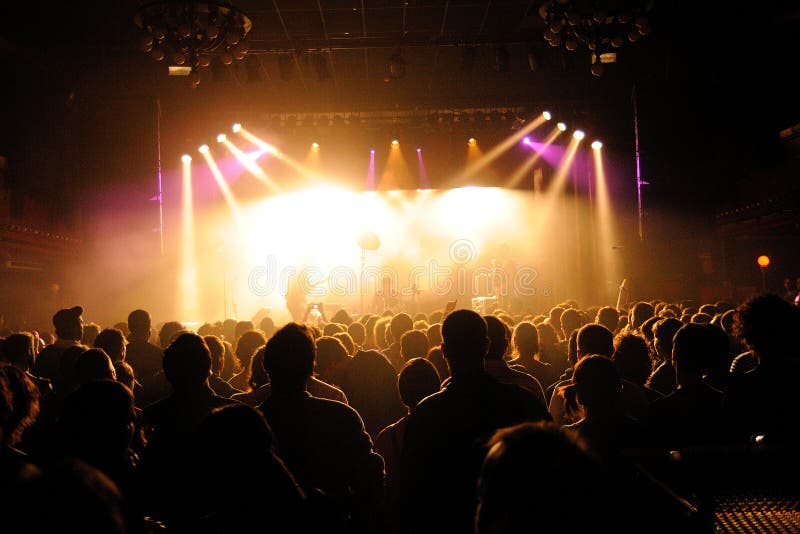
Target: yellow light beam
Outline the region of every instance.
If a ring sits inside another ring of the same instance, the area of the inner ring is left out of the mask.
[[[180,289],[179,301],[181,306],[180,312],[185,320],[193,320],[197,319],[198,307],[197,270],[196,259],[192,189],[191,158],[184,155],[182,169],[182,238],[181,243],[180,270],[181,276],[179,285]]]
[[[211,171],[213,176],[223,195],[231,211],[237,225],[239,231],[248,236],[250,233],[237,203],[221,171],[209,151],[202,153]]]
[[[542,114],[525,125],[519,130],[488,151],[483,157],[476,161],[468,163],[467,167],[454,179],[456,183],[472,177],[473,175],[487,166],[501,155],[519,142],[524,137],[547,121]]]
[[[618,280],[619,276],[613,252],[613,248],[616,237],[611,201],[606,180],[602,155],[602,150],[595,148],[593,156],[595,169],[596,183],[598,242],[600,253],[600,261],[602,281]]]
[[[542,154],[555,140],[562,132],[561,130],[554,126],[553,130],[545,140],[540,150],[532,149],[536,152],[518,167],[509,179],[505,187],[515,187],[526,175],[533,165],[541,158]]]
[[[581,140],[572,138],[565,155],[558,167],[556,174],[544,197],[541,212],[535,227],[534,238],[534,242],[538,242],[543,236],[544,231],[548,226],[552,212],[566,184],[571,166]]]
[[[288,165],[296,171],[306,177],[316,181],[321,181],[321,177],[313,170],[303,165],[282,152],[274,146],[262,140],[247,130],[243,126],[237,131],[246,139],[256,145],[267,153],[274,156]]]
[[[263,170],[254,160],[235,145],[230,140],[226,139],[222,141],[224,144],[242,164],[246,167],[249,172],[273,191],[279,191],[280,188]]]

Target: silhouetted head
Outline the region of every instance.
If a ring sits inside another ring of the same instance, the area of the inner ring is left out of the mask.
[[[353,321],[349,314],[343,309],[339,309],[331,318],[331,322],[342,324],[346,327],[350,325]]]
[[[677,372],[677,376],[688,378],[700,378],[704,371],[708,368],[709,358],[708,354],[711,347],[711,335],[706,326],[698,324],[688,324],[681,327],[675,335],[673,341],[672,360]]]
[[[248,385],[251,391],[253,391],[269,383],[269,377],[264,367],[264,355],[265,349],[261,346],[253,356],[250,362],[250,366],[248,370]]]
[[[442,334],[443,338],[442,351],[449,364],[452,373],[455,374],[463,370],[483,369],[483,360],[489,349],[489,340],[487,332],[487,323],[482,316],[471,310],[461,309],[450,313],[445,319],[442,325]]]
[[[526,322],[521,322],[515,327],[512,339],[512,345],[514,353],[517,357],[524,356],[533,356],[539,352],[539,338],[538,331],[532,323]]]
[[[211,359],[210,352],[203,338],[197,334],[185,332],[179,335],[164,351],[163,365],[165,376],[176,391],[197,389],[207,383],[208,378],[211,374]]]
[[[349,356],[346,348],[340,340],[334,337],[328,336],[322,336],[316,340],[316,366],[318,374],[324,379],[328,376],[330,369],[346,361]]]
[[[761,364],[766,360],[777,360],[797,355],[795,340],[800,324],[798,317],[800,310],[776,295],[767,294],[752,298],[738,308],[738,322],[736,329],[737,334],[757,355]]]
[[[362,323],[358,322],[352,322],[348,327],[348,332],[356,347],[360,347],[364,346],[366,337],[366,328]]]
[[[580,356],[592,354],[596,354],[605,356],[609,358],[613,355],[614,350],[613,341],[613,334],[606,328],[601,325],[594,323],[582,326],[578,331],[577,338],[577,350]]]
[[[558,340],[555,328],[551,324],[541,323],[536,326],[539,337],[540,346],[540,350],[547,348],[552,348],[556,347]]]
[[[68,340],[81,341],[83,333],[83,324],[82,317],[83,309],[79,305],[68,309],[62,309],[55,313],[52,320],[58,338]]]
[[[613,357],[614,364],[620,377],[641,386],[643,386],[652,372],[652,361],[649,354],[649,349],[647,343],[641,336],[633,334],[626,334],[615,339],[615,351]]]
[[[349,355],[354,355],[356,351],[356,346],[353,340],[350,335],[346,332],[339,332],[332,335],[337,339],[344,345],[346,350]]]
[[[292,322],[277,330],[266,344],[264,355],[264,368],[270,378],[273,390],[293,391],[304,389],[306,381],[313,373],[316,348],[314,339],[308,327],[302,324]]]
[[[225,357],[225,347],[222,341],[219,337],[212,335],[207,335],[202,337],[209,349],[211,360],[211,366],[212,374],[216,375],[220,375],[224,369]]]
[[[116,373],[110,358],[103,349],[95,348],[83,352],[77,359],[75,363],[75,375],[78,383],[82,385],[92,381],[104,379],[116,380]]]
[[[266,338],[260,330],[251,329],[239,335],[235,350],[235,354],[243,370],[248,369],[253,356],[258,349],[266,344]]]
[[[426,333],[428,340],[429,347],[435,347],[441,345],[442,341],[441,328],[441,323],[434,323],[427,328]]]
[[[130,337],[133,339],[148,339],[151,331],[151,318],[148,312],[142,309],[138,309],[131,312],[128,317],[127,322],[130,333]]]
[[[509,338],[506,325],[497,317],[492,315],[485,315],[484,319],[487,325],[487,335],[489,339],[489,348],[485,358],[491,360],[499,360],[503,358],[509,346]]]
[[[242,335],[247,332],[255,329],[253,322],[248,320],[249,321],[238,321],[234,328],[234,335],[237,346]]]
[[[602,325],[612,332],[615,332],[618,327],[619,319],[619,313],[615,308],[608,306],[599,309],[595,318],[595,322]]]
[[[433,364],[424,358],[414,358],[405,363],[398,376],[398,387],[401,398],[403,402],[409,409],[413,409],[421,400],[430,395],[439,391],[441,382],[439,375]]]
[[[579,311],[573,308],[569,308],[562,313],[560,320],[564,337],[568,338],[572,331],[580,328],[582,321]]]
[[[35,355],[35,339],[32,334],[25,332],[13,334],[0,341],[0,358],[9,363],[25,371],[29,370],[33,367]]]
[[[666,318],[657,322],[653,327],[654,336],[653,345],[659,357],[665,359],[670,359],[672,354],[673,339],[676,332],[684,325],[681,321],[675,318]]]
[[[655,314],[655,311],[653,305],[647,302],[637,302],[630,311],[630,327],[634,330],[638,330],[644,322]]]
[[[115,329],[104,329],[98,333],[94,341],[94,347],[102,349],[106,352],[113,361],[124,360],[125,356],[125,348],[126,342],[122,331]]]
[[[177,321],[170,321],[161,326],[159,333],[159,343],[162,348],[166,348],[173,340],[177,333],[183,331],[184,329],[183,325]]]
[[[401,355],[406,360],[410,360],[414,358],[424,358],[427,354],[429,349],[427,337],[424,332],[417,330],[410,330],[403,334],[400,340],[401,346]]]
[[[406,313],[400,313],[391,318],[390,331],[394,340],[399,341],[402,337],[402,335],[413,328],[413,321],[410,315]]]
[[[583,405],[588,415],[595,412],[610,413],[616,403],[621,387],[620,381],[614,364],[608,357],[597,355],[584,356],[576,365],[572,378],[578,402]]]
[[[531,532],[533,528],[542,532],[583,532],[618,531],[620,511],[612,504],[612,495],[616,495],[604,470],[577,436],[551,423],[527,423],[498,430],[488,443],[489,451],[484,460],[478,484],[478,506],[475,521],[475,534]],[[535,480],[547,482],[547,486],[531,482]]]
[[[431,347],[428,353],[427,358],[435,367],[442,381],[450,377],[450,369],[442,351],[441,346]]]

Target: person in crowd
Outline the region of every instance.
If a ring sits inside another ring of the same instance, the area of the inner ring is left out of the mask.
[[[558,340],[555,328],[551,324],[544,323],[536,325],[539,338],[540,352],[540,360],[551,365],[560,373],[564,372],[570,365],[568,361],[566,352],[561,349],[558,345]]]
[[[269,376],[272,390],[270,396],[259,406],[274,433],[277,445],[276,451],[304,491],[319,488],[332,500],[345,516],[352,518],[352,529],[358,531],[368,531],[377,524],[378,507],[383,497],[384,469],[383,459],[372,449],[372,442],[357,412],[343,403],[314,397],[307,392],[306,385],[313,372],[315,353],[315,341],[306,325],[290,323],[276,331],[264,348],[264,368]]]
[[[599,309],[595,317],[594,323],[595,322],[605,327],[614,334],[617,330],[619,323],[619,313],[614,307],[606,306]]]
[[[751,298],[737,309],[737,333],[757,359],[757,368],[747,373],[731,376],[723,399],[725,412],[732,427],[734,440],[745,441],[756,435],[762,435],[772,442],[797,444],[800,433],[796,420],[794,393],[800,364],[800,352],[797,347],[796,337],[800,327],[800,310],[774,294],[766,294]]]
[[[228,381],[224,380],[221,376],[224,369],[225,359],[225,346],[222,340],[218,337],[214,335],[207,335],[202,338],[208,347],[211,357],[212,367],[211,369],[212,373],[209,379],[209,385],[216,395],[226,398],[230,398],[234,395],[243,391],[232,386]]]
[[[340,332],[333,334],[332,338],[333,337],[339,340],[345,347],[349,356],[354,356],[357,349],[356,345],[353,340],[349,333],[345,332]],[[357,322],[352,324],[358,324]]]
[[[98,324],[94,323],[89,323],[84,325],[83,334],[81,340],[81,344],[91,347],[94,346],[95,339],[101,330],[101,328]]]
[[[423,358],[427,355],[429,348],[427,335],[422,331],[418,330],[409,330],[403,334],[400,340],[401,350],[401,356],[404,361],[408,361],[415,358]]]
[[[194,439],[194,433],[201,420],[214,409],[235,402],[216,395],[210,387],[211,365],[210,351],[201,336],[187,332],[178,335],[164,352],[163,366],[165,375],[172,387],[172,393],[165,398],[145,408],[143,416],[146,434],[147,447],[142,457],[142,469],[149,488],[148,511],[153,517],[180,526],[192,504],[184,499],[187,476],[186,452]]]
[[[402,356],[401,347],[401,340],[403,335],[407,332],[413,330],[413,321],[411,316],[406,313],[399,313],[391,318],[389,325],[389,331],[393,340],[386,351],[385,354],[394,368],[396,373],[400,370],[405,362]]]
[[[360,322],[356,321],[348,325],[348,333],[353,341],[355,350],[350,355],[354,355],[356,351],[365,348],[366,336],[366,329],[365,325]]]
[[[435,346],[430,349],[428,353],[427,358],[435,367],[443,383],[450,377],[450,370],[441,348],[441,346]]]
[[[317,352],[315,361],[317,377],[321,380],[337,387],[341,387],[343,378],[347,368],[352,358],[351,358],[341,340],[335,337],[327,336],[322,336],[316,340],[316,344]]]
[[[413,358],[404,365],[398,377],[398,388],[403,402],[410,414],[424,398],[440,390],[441,380],[434,366],[425,358]],[[375,450],[381,455],[385,463],[387,500],[392,503],[396,500],[397,482],[400,475],[399,466],[408,414],[396,422],[383,429],[378,435],[375,441]]]
[[[348,363],[347,368],[342,377],[341,387],[346,395],[350,405],[358,412],[363,420],[368,433],[374,439],[383,428],[396,421],[406,413],[397,388],[397,374],[394,368],[387,358],[379,352],[370,350],[357,353]]]
[[[531,322],[519,322],[514,329],[511,343],[513,357],[509,362],[509,366],[523,371],[534,377],[545,389],[556,381],[560,373],[551,365],[541,361],[539,351],[539,340],[537,328]]]
[[[191,501],[195,503],[186,526],[191,532],[251,532],[271,527],[276,529],[289,528],[296,532],[310,532],[313,526],[306,496],[283,462],[274,452],[274,437],[271,429],[259,410],[245,405],[230,405],[212,410],[198,425],[196,438],[191,444],[188,454],[191,463],[195,468],[192,472]],[[218,458],[237,459],[238,466],[234,468],[221,468],[208,464]]]
[[[168,395],[169,385],[163,372],[162,362],[164,355],[162,348],[150,342],[152,327],[150,314],[146,310],[140,309],[135,309],[128,314],[128,326],[130,331],[126,348],[125,361],[130,364],[138,381],[141,385],[141,393],[137,392],[137,400],[141,406],[146,406]]]
[[[265,316],[260,320],[259,324],[259,328],[263,333],[266,339],[269,339],[275,331],[275,324],[273,319],[269,316]]]
[[[79,345],[83,334],[83,323],[82,318],[83,310],[79,305],[68,309],[62,309],[55,313],[52,319],[57,337],[55,343],[44,348],[36,357],[33,374],[40,377],[53,381],[58,378],[62,355],[67,348]]]
[[[397,512],[400,532],[471,532],[477,499],[476,487],[486,443],[493,433],[500,428],[528,421],[550,420],[549,414],[535,394],[516,385],[499,383],[486,373],[484,366],[485,356],[489,349],[486,319],[471,310],[455,310],[447,316],[442,325],[443,342],[442,349],[452,374],[450,380],[442,390],[424,399],[408,417],[400,464]]]
[[[723,393],[709,385],[703,380],[713,339],[713,333],[705,326],[697,324],[687,324],[680,328],[674,337],[672,352],[672,366],[675,370],[677,387],[674,392],[652,402],[649,408],[648,421],[658,445],[673,450],[691,447],[705,446],[721,442],[725,437],[724,416],[722,407]]]
[[[589,355],[580,359],[573,372],[572,383],[565,391],[567,413],[575,413],[579,404],[581,418],[574,423],[564,426],[568,430],[574,432],[600,457],[609,461],[616,461],[625,450],[642,448],[646,446],[645,430],[639,422],[625,414],[620,405],[622,385],[613,362],[608,357],[599,355]]]
[[[13,365],[25,373],[28,377],[36,386],[39,391],[41,399],[45,402],[53,393],[53,386],[51,381],[34,375],[31,372],[34,366],[35,356],[35,339],[32,334],[25,332],[21,332],[10,335],[0,342],[0,361],[4,361]]]
[[[186,331],[182,323],[175,321],[168,321],[161,326],[158,335],[159,343],[162,349],[166,349],[178,335]]]
[[[673,339],[678,330],[684,325],[680,320],[673,318],[666,318],[657,322],[653,329],[654,333],[654,339],[653,344],[655,352],[654,370],[646,383],[648,387],[664,395],[667,395],[676,389],[676,384],[675,373],[672,363],[672,357]]]
[[[96,348],[87,350],[80,355],[75,362],[75,376],[79,385],[83,385],[92,381],[105,379],[116,381],[116,372],[110,357],[101,349]]]
[[[661,397],[661,393],[646,386],[646,383],[652,372],[652,362],[648,345],[643,336],[632,334],[624,334],[616,337],[614,341],[615,349],[612,358],[620,378],[641,388],[649,402]]]
[[[241,371],[229,380],[230,385],[242,391],[247,390],[250,371],[249,372],[251,360],[256,351],[266,343],[266,338],[261,331],[251,329],[244,332],[237,338],[237,342],[235,346],[235,354],[239,364]],[[237,327],[242,324],[247,322],[240,322]]]
[[[126,345],[125,338],[121,330],[112,328],[113,329],[105,329],[100,331],[95,338],[93,348],[99,348],[105,351],[107,355],[111,358],[112,362],[119,361],[124,361],[126,356]]]
[[[534,393],[543,405],[545,401],[543,388],[537,379],[528,373],[509,367],[504,358],[509,346],[509,339],[507,326],[495,316],[488,315],[483,317],[487,324],[487,331],[490,341],[489,348],[485,357],[484,368],[487,373],[500,383],[516,384]]]

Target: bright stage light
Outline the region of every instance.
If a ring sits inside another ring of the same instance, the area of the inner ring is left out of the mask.
[[[185,163],[189,163],[192,161],[192,157],[188,154],[183,154],[181,158],[182,162]]]
[[[317,142],[312,142],[311,146],[312,146],[313,149],[319,149],[319,143]]]
[[[585,137],[585,133],[581,130],[575,130],[573,134],[573,137],[577,140],[581,140]]]
[[[200,145],[198,149],[200,153],[205,154],[206,154],[209,152],[209,148],[207,144],[202,144],[204,145]]]
[[[558,129],[562,131],[566,131],[567,127],[566,123],[560,122],[557,125]]]
[[[370,150],[370,154],[374,154],[373,155],[375,154],[375,149],[373,148],[371,149]]]
[[[477,145],[477,141],[474,137],[470,137],[468,140],[468,145],[473,147]]]
[[[550,112],[548,111],[544,111],[543,114],[544,119],[548,121],[551,120],[552,116]]]
[[[422,150],[421,147],[417,147],[416,149],[417,153],[421,153]]]
[[[223,133],[221,133],[217,135],[216,139],[218,143],[221,143],[227,140],[227,136]]]
[[[531,138],[526,136],[523,140],[523,144],[528,145],[530,145],[532,141],[531,142]]]
[[[592,142],[591,147],[591,148],[595,150],[599,150],[602,149],[603,145],[602,141],[596,140]]]
[[[234,123],[232,126],[232,132],[234,133],[238,133],[241,129],[242,127],[240,123]]]
[[[769,266],[770,264],[770,259],[767,255],[762,255],[757,258],[757,262],[758,264],[761,268],[765,268]]]
[[[397,139],[393,139],[391,143],[392,147],[396,148],[397,147],[399,146],[399,141]]]

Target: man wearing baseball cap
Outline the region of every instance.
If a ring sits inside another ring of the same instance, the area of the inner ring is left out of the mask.
[[[83,334],[83,322],[81,317],[83,310],[79,305],[71,308],[59,310],[53,317],[53,324],[55,328],[57,339],[54,344],[46,347],[37,356],[34,367],[34,375],[54,381],[60,375],[61,356],[68,347],[79,345]]]

